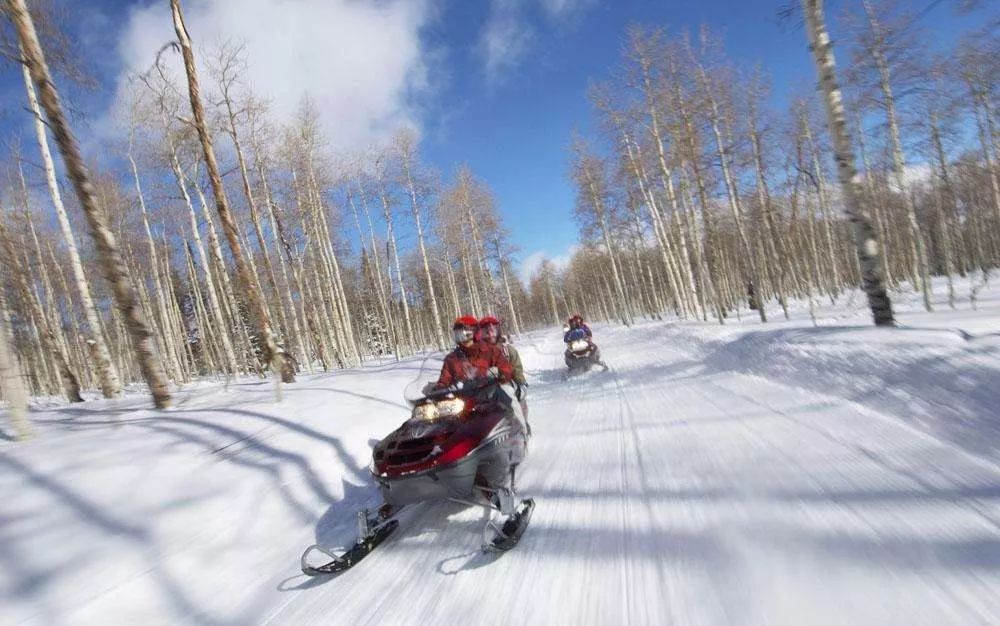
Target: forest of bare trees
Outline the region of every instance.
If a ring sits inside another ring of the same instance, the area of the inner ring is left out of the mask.
[[[656,318],[666,312],[684,318],[723,321],[748,305],[762,321],[775,314],[788,316],[788,301],[836,300],[846,289],[864,286],[876,324],[893,324],[889,293],[905,280],[923,295],[924,307],[932,309],[931,275],[947,275],[949,305],[956,306],[952,281],[958,276],[973,281],[973,295],[1000,261],[1000,229],[998,91],[1000,84],[1000,18],[973,3],[908,2],[877,0],[838,3],[837,15],[824,10],[822,1],[805,0],[786,16],[788,27],[803,30],[817,72],[816,88],[774,99],[766,68],[726,56],[723,38],[706,27],[695,33],[637,26],[624,35],[619,66],[608,79],[592,85],[590,96],[600,132],[572,142],[570,175],[578,193],[576,213],[583,245],[562,272],[543,262],[531,282],[523,317],[540,322],[554,320],[574,309],[593,317],[627,322],[637,315]],[[938,46],[923,28],[936,11],[972,11],[980,24],[948,46]],[[826,28],[835,23],[840,39],[833,46]]]
[[[235,41],[201,49],[188,35],[180,2],[170,1],[177,43],[164,46],[145,72],[132,76],[117,108],[123,141],[108,148],[121,158],[92,172],[81,153],[58,88],[79,74],[63,70],[68,56],[52,15],[14,0],[3,3],[4,53],[11,67],[23,71],[25,112],[33,117],[35,145],[15,145],[5,169],[0,240],[4,282],[2,292],[4,397],[17,403],[19,379],[31,395],[60,395],[75,403],[88,388],[116,398],[124,384],[147,382],[158,407],[170,406],[170,388],[204,376],[265,375],[270,367],[283,382],[294,382],[294,374],[357,366],[365,360],[446,346],[446,324],[461,311],[496,311],[517,327],[517,306],[526,299],[512,267],[512,249],[489,187],[464,165],[444,178],[422,160],[419,133],[408,127],[356,154],[331,157],[315,105],[306,97],[292,124],[275,123],[267,101],[248,84],[246,51]],[[69,189],[58,178],[52,147],[61,154]],[[50,66],[44,43],[49,43],[58,62]]]
[[[515,332],[558,323],[572,312],[624,323],[667,315],[722,322],[748,304],[762,322],[788,313],[789,301],[835,300],[851,288],[864,286],[877,324],[893,323],[889,294],[904,280],[923,292],[929,310],[932,275],[948,275],[950,305],[956,306],[951,280],[985,281],[1000,261],[1000,134],[997,93],[1000,82],[1000,30],[994,16],[941,52],[927,41],[921,3],[857,0],[834,16],[817,0],[805,0],[788,24],[803,31],[801,55],[815,64],[818,89],[772,97],[767,69],[727,57],[722,37],[706,28],[694,34],[638,25],[625,33],[616,70],[589,91],[599,131],[572,139],[567,176],[578,193],[575,213],[582,244],[565,268],[544,259],[526,285],[518,279],[516,251],[488,183],[463,164],[442,175],[427,165],[417,131],[408,127],[355,154],[332,155],[315,106],[307,97],[290,123],[278,122],[265,97],[247,80],[247,55],[237,41],[208,46],[187,31],[180,0],[170,0],[176,41],[148,60],[148,69],[131,77],[115,104],[121,138],[97,164],[85,160],[61,91],[80,75],[51,15],[23,0],[1,0],[3,70],[23,73],[23,114],[31,120],[34,136],[10,140],[0,179],[0,368],[3,396],[26,434],[22,407],[28,395],[59,395],[76,403],[88,389],[115,398],[125,386],[146,383],[158,407],[170,406],[172,389],[199,378],[256,375],[294,384],[294,375],[357,366],[369,360],[447,346],[447,323],[460,312],[495,313]],[[832,22],[841,34],[835,67],[826,28]]]

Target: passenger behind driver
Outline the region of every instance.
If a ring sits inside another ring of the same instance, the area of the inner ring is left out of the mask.
[[[510,407],[515,418],[527,432],[527,423],[520,402],[516,401],[517,393],[512,382],[514,374],[512,365],[495,344],[475,341],[478,320],[472,316],[463,316],[456,319],[453,325],[453,337],[457,345],[455,349],[446,356],[436,386],[439,389],[448,387],[458,382],[492,376],[499,382],[497,400]]]
[[[510,383],[514,374],[512,366],[496,345],[475,341],[478,320],[472,316],[466,315],[456,319],[453,325],[453,338],[458,346],[445,357],[436,387],[440,389],[451,386],[458,382],[486,377],[493,372],[501,384]]]
[[[518,400],[525,418],[527,418],[528,412],[526,397],[528,383],[525,377],[522,362],[518,352],[514,346],[510,344],[509,339],[503,335],[500,322],[495,316],[487,316],[479,319],[477,339],[481,342],[495,345],[499,347],[505,358],[509,360],[513,368],[513,380],[515,392],[515,396]]]

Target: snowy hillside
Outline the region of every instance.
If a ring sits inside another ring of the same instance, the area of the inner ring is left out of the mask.
[[[372,445],[408,415],[402,391],[420,369],[421,358],[299,379],[275,405],[272,385],[256,382],[192,385],[177,393],[176,410],[150,410],[147,396],[37,408],[32,415],[37,437],[27,443],[0,442],[0,623],[398,624],[463,623],[502,624],[983,624],[1000,622],[1000,288],[981,293],[978,312],[961,300],[958,312],[914,313],[920,305],[897,296],[901,330],[874,329],[859,296],[821,309],[816,329],[805,309],[793,311],[793,320],[761,325],[747,315],[729,324],[654,323],[594,329],[611,369],[564,382],[559,330],[530,333],[519,342],[531,382],[530,415],[534,433],[520,488],[538,502],[531,525],[518,548],[498,558],[479,552],[479,513],[453,505],[420,506],[404,516],[403,527],[370,557],[343,576],[311,579],[299,574],[298,556],[313,541],[335,547],[353,539],[354,511],[375,497],[367,469]]]

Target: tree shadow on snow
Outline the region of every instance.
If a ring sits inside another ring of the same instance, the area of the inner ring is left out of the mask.
[[[568,378],[567,376],[568,368],[564,368],[545,370],[539,370],[528,372],[529,388],[530,391],[532,386],[539,387],[549,385],[556,385],[567,382]]]
[[[25,484],[51,497],[60,510],[49,509],[49,516],[65,513],[87,526],[124,543],[141,559],[153,566],[144,572],[159,588],[178,620],[224,626],[242,624],[250,619],[249,615],[235,616],[231,619],[220,619],[214,616],[194,598],[160,561],[162,557],[152,532],[146,524],[120,519],[99,502],[93,501],[56,476],[42,473],[9,456],[0,455],[0,467],[21,477]],[[8,531],[0,534],[0,558],[5,570],[16,574],[17,585],[14,591],[20,601],[30,597],[39,617],[54,612],[48,604],[46,587],[59,584],[57,578],[75,570],[75,564],[90,563],[101,556],[94,546],[77,543],[70,544],[75,555],[65,557],[52,567],[40,568],[18,553],[18,539]],[[59,616],[51,615],[52,619],[43,619],[44,624],[65,621],[66,615],[60,612]],[[28,532],[36,532],[37,527],[21,525]]]
[[[880,566],[890,570],[929,572],[948,570],[967,573],[1000,570],[1000,539],[980,536],[964,537],[947,536],[929,537],[890,536],[885,534],[872,535],[867,530],[863,535],[841,532],[825,532],[812,528],[789,527],[776,525],[746,529],[747,534],[762,544],[781,550],[805,555],[819,553],[834,557],[839,560],[863,563],[868,567]]]
[[[404,404],[384,399],[379,397],[348,390],[325,387],[314,387],[310,390],[322,391],[346,395],[373,402],[401,409],[408,412],[411,408]]]
[[[342,496],[339,500],[331,499],[331,504],[315,523],[314,538],[316,544],[335,553],[342,552],[351,546],[356,539],[357,529],[357,512],[367,508],[371,514],[381,502],[377,487],[372,476],[364,467],[356,465],[352,468],[355,476],[364,478],[359,484],[342,479]],[[298,574],[281,581],[275,588],[279,591],[291,591],[307,589],[323,584],[338,575],[307,576],[303,574]],[[379,440],[372,438],[367,441],[369,449],[373,449]],[[299,584],[292,586],[292,581],[302,580]]]
[[[152,415],[119,420],[109,417],[106,411],[73,409],[60,411],[65,417],[43,421],[71,430],[125,427],[162,435],[164,448],[197,449],[224,462],[263,474],[301,522],[316,524],[316,539],[325,543],[343,526],[351,527],[354,519],[352,513],[340,514],[358,507],[374,492],[373,482],[362,461],[357,461],[341,439],[306,425],[271,415],[239,408],[208,407],[156,413]],[[23,475],[28,483],[49,493],[74,515],[107,534],[121,537],[148,556],[149,563],[154,563],[160,558],[151,526],[122,521],[53,478],[40,474],[12,458],[0,454],[0,468],[7,468]],[[150,571],[183,620],[209,624],[238,624],[252,621],[250,614],[223,620],[208,613],[209,607],[200,607],[179,582],[171,578],[163,565],[155,564]],[[333,461],[339,468],[340,493],[312,466],[310,458],[296,450],[295,441],[284,447],[276,442],[278,436],[289,433],[320,442],[333,454]],[[305,485],[314,498],[334,504],[317,520],[314,507],[294,492],[289,483]],[[61,569],[49,574],[43,571],[23,573],[22,581],[34,581],[39,593]],[[14,563],[16,554],[0,549],[0,558]],[[239,417],[238,426],[227,424],[227,417]],[[288,480],[290,470],[301,482]],[[369,450],[376,439],[368,440]],[[88,419],[100,415],[103,419]]]

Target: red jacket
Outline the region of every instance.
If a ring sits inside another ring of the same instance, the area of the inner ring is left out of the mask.
[[[437,387],[441,388],[449,386],[457,382],[486,376],[489,367],[497,367],[499,371],[499,380],[504,383],[512,381],[514,368],[496,345],[483,342],[476,342],[467,348],[459,345],[445,357]]]

